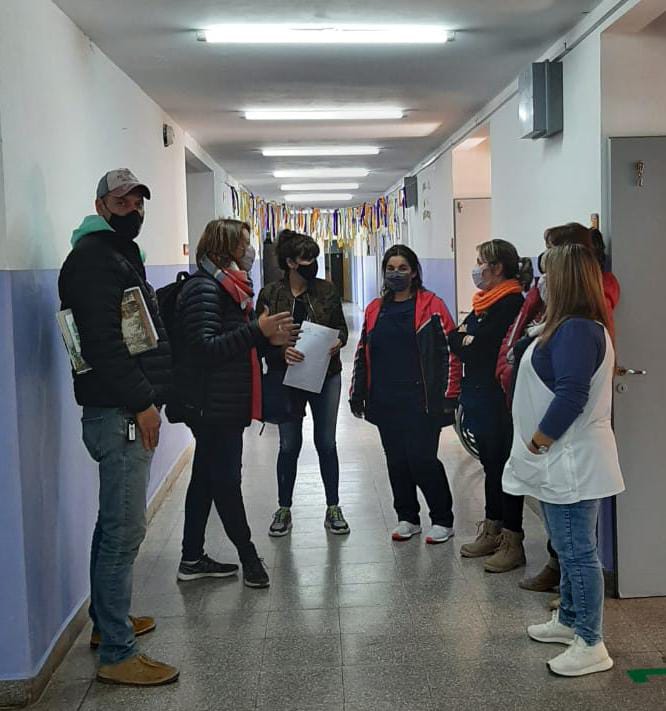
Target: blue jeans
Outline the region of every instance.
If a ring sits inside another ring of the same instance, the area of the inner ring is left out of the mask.
[[[132,592],[132,576],[133,564],[146,532],[146,497],[153,452],[144,450],[137,427],[135,441],[128,441],[127,436],[130,414],[121,409],[112,408],[84,407],[82,421],[84,442],[90,454],[99,465],[100,486],[99,493],[99,511],[92,542],[90,567],[91,601],[89,611],[94,627],[101,635],[100,660],[103,665],[118,663],[135,654],[135,637],[129,617]]]
[[[542,503],[546,527],[553,547],[559,558],[561,573],[560,591],[561,601],[559,619],[561,623],[573,629],[588,645],[595,645],[602,640],[603,607],[604,601],[604,583],[601,564],[597,551],[597,520],[601,500],[589,500],[566,505],[559,505]]]
[[[339,465],[336,442],[336,425],[341,393],[341,374],[327,376],[320,394],[302,392],[303,396],[309,404],[312,413],[314,429],[314,442],[319,458],[320,470],[325,489],[327,506],[338,505]],[[302,432],[303,418],[279,424],[280,446],[277,464],[279,503],[280,507],[291,507],[297,472],[297,464],[303,441]]]

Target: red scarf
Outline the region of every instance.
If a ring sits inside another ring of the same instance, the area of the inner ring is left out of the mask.
[[[245,271],[230,268],[220,269],[205,257],[202,261],[202,267],[215,278],[222,287],[241,308],[244,313],[246,322],[249,322],[253,311],[253,298],[254,294],[252,282]],[[252,348],[250,352],[251,378],[251,418],[258,421],[262,420],[262,405],[261,368],[256,348]]]
[[[487,291],[478,291],[473,297],[473,308],[476,315],[486,312],[493,305],[508,295],[518,293],[522,293],[522,288],[517,279],[509,279],[504,281]]]

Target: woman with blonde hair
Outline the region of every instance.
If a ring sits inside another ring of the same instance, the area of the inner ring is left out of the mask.
[[[583,245],[569,244],[552,248],[547,254],[548,297],[544,332],[525,352],[519,367],[513,403],[514,441],[503,479],[504,492],[516,496],[530,495],[541,501],[547,530],[560,562],[561,574],[560,585],[561,605],[548,623],[529,626],[528,635],[538,642],[564,644],[569,648],[548,662],[551,671],[562,676],[580,676],[609,669],[614,665],[603,642],[602,627],[604,592],[602,570],[597,551],[596,525],[601,499],[621,493],[624,489],[611,422],[612,385],[615,360],[600,266],[593,253]]]
[[[241,493],[241,476],[243,432],[253,419],[261,419],[261,385],[258,352],[269,345],[287,346],[295,344],[298,329],[289,313],[277,313],[269,317],[267,310],[256,319],[253,309],[253,290],[249,275],[254,257],[248,224],[234,220],[213,220],[207,225],[198,245],[196,255],[198,271],[186,281],[178,298],[176,310],[176,330],[179,347],[175,370],[175,387],[185,423],[192,429],[196,444],[191,478],[186,497],[182,557],[178,572],[179,581],[236,575],[238,565],[218,563],[204,553],[206,523],[214,501],[228,537],[237,549],[242,566],[244,583],[251,587],[267,587],[270,581],[252,542]]]

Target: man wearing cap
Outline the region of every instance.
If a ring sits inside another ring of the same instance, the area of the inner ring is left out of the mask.
[[[140,251],[135,241],[144,220],[144,200],[151,198],[150,189],[126,169],[110,171],[98,183],[95,206],[97,215],[87,216],[72,236],[72,249],[60,271],[59,292],[63,309],[71,308],[79,332],[82,356],[92,369],[84,374],[73,374],[76,402],[83,407],[83,441],[100,468],[99,511],[91,548],[91,593],[90,614],[93,624],[91,647],[100,649],[99,682],[153,687],[177,680],[178,670],[137,653],[134,637],[155,630],[154,619],[130,617],[133,564],[146,531],[145,510],[151,460],[158,443],[161,420],[160,411],[171,382],[171,353],[152,288],[148,285]],[[121,300],[126,289],[140,287],[158,333],[158,348],[131,357],[123,338],[121,324]]]

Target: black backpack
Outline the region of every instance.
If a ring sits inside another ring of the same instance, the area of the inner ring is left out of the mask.
[[[171,345],[172,356],[175,362],[182,351],[179,334],[176,325],[176,320],[177,302],[185,282],[192,276],[187,271],[182,271],[177,274],[175,281],[164,286],[156,290],[156,294],[158,302],[160,314]]]

